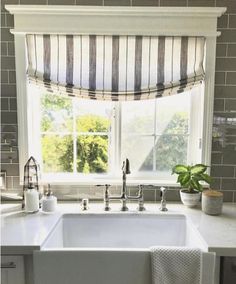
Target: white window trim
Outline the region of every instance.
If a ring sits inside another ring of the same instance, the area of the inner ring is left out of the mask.
[[[28,109],[26,74],[26,60],[25,33],[35,33],[86,34],[146,35],[161,36],[159,35],[178,36],[204,36],[206,39],[206,55],[205,70],[206,74],[204,96],[204,110],[203,115],[204,127],[202,135],[202,162],[210,166],[211,159],[211,150],[214,94],[215,58],[216,44],[216,37],[221,34],[217,31],[217,18],[226,12],[226,8],[188,7],[120,7],[74,6],[6,5],[5,7],[14,17],[15,27],[11,31],[15,37],[16,78],[17,86],[17,94],[18,134],[19,157],[20,169],[20,179],[22,182],[23,174],[23,167],[30,155],[30,138],[27,134],[30,127],[30,115]],[[162,181],[162,183],[168,185],[170,183]]]

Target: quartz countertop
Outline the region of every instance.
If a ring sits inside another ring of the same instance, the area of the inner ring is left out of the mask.
[[[39,250],[49,234],[64,213],[78,213],[82,214],[93,213],[103,213],[103,203],[89,203],[89,211],[81,211],[80,204],[64,202],[65,203],[58,204],[57,211],[52,214],[46,214],[40,211],[34,214],[27,214],[14,204],[11,204],[15,211],[11,210],[11,205],[7,204],[10,211],[2,211],[1,220],[1,254],[32,254],[33,250]],[[136,210],[137,204],[129,204],[130,211],[126,212],[120,212],[120,214],[127,214],[136,212],[140,214],[154,213],[161,214],[183,214],[190,218],[192,222],[201,235],[207,246],[209,251],[215,252],[219,256],[236,256],[236,204],[224,203],[223,208],[223,213],[219,216],[212,216],[204,214],[199,208],[188,208],[181,204],[177,203],[168,204],[168,212],[159,212],[159,204],[150,203],[146,203],[145,206],[147,210],[144,212],[138,212]],[[112,203],[111,206],[112,210],[106,214],[119,212],[120,204],[118,203]],[[5,205],[2,203],[1,207]]]

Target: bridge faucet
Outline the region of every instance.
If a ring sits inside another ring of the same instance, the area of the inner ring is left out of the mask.
[[[138,200],[138,209],[139,211],[143,211],[145,210],[144,206],[143,189],[142,185],[139,186],[139,190],[138,195],[134,196],[130,196],[127,194],[126,175],[131,173],[130,170],[130,164],[128,158],[127,160],[127,157],[125,161],[123,161],[122,172],[122,184],[121,195],[119,196],[110,196],[109,193],[109,187],[110,185],[105,184],[104,203],[105,207],[104,210],[109,212],[110,208],[109,204],[110,200],[120,200],[122,204],[121,211],[128,211],[128,208],[126,204],[127,202],[127,200]]]

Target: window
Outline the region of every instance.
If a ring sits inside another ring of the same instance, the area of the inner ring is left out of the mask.
[[[186,137],[187,141],[186,159],[190,163],[201,162],[210,165],[213,115],[214,81],[216,39],[219,34],[216,29],[216,20],[225,12],[225,8],[186,8],[179,9],[175,7],[166,9],[155,7],[144,9],[142,7],[133,9],[129,7],[124,9],[109,7],[73,7],[73,13],[70,7],[63,7],[63,12],[60,7],[31,7],[23,8],[18,5],[10,5],[6,7],[14,17],[16,26],[12,30],[15,38],[17,87],[18,143],[19,147],[20,177],[21,183],[23,179],[23,169],[26,161],[32,155],[42,164],[42,153],[41,134],[40,100],[36,90],[27,91],[27,79],[26,75],[27,65],[27,58],[25,38],[25,34],[50,34],[61,33],[70,35],[73,30],[73,34],[99,34],[130,35],[136,34],[154,36],[158,35],[181,36],[200,36],[206,38],[205,53],[205,81],[201,88],[192,90],[188,113],[188,131],[181,133],[182,137]],[[110,138],[108,135],[108,152],[107,173],[98,173],[97,176],[120,173],[121,151],[125,142],[125,131],[122,138],[122,105],[116,104],[115,111],[115,118],[111,118]],[[137,170],[140,166],[140,161],[131,164],[133,176],[138,175],[147,177],[149,172],[154,180],[158,173],[150,170],[161,166],[159,161],[163,162],[156,153],[158,147],[154,147],[149,153],[153,160],[142,166],[142,172]],[[69,130],[66,136],[61,134],[56,136],[73,139],[73,172],[61,172],[60,163],[53,165],[58,171],[53,174],[53,182],[65,175],[74,175],[77,162],[74,162],[76,150],[76,130]],[[161,141],[163,134],[155,127],[152,134],[154,139]],[[140,133],[139,139],[133,139],[133,145],[138,146],[142,137],[145,133]],[[128,153],[136,157],[141,154],[133,149],[133,153]],[[34,17],[40,17],[42,25],[38,25]],[[158,103],[155,112],[158,116]],[[50,173],[44,173],[45,178]],[[124,123],[127,128],[129,123]],[[67,179],[63,178],[63,184]],[[162,180],[160,184],[166,184]]]
[[[113,179],[120,178],[122,161],[127,157],[130,161],[132,173],[129,178],[161,180],[172,180],[171,169],[177,163],[201,162],[201,150],[195,140],[200,141],[202,133],[202,110],[201,103],[203,86],[199,86],[189,91],[174,96],[153,100],[118,102],[101,101],[73,98],[47,93],[43,90],[38,90],[35,86],[30,86],[28,99],[32,101],[32,128],[32,150],[40,162],[44,180],[50,181],[71,180],[72,177],[74,181],[108,178]],[[198,102],[198,109],[192,106]],[[32,91],[36,94],[32,100]]]

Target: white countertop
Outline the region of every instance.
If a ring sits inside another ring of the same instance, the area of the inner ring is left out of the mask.
[[[31,254],[33,250],[38,250],[42,245],[51,231],[54,227],[63,213],[83,213],[81,214],[103,212],[103,203],[93,203],[89,205],[89,210],[85,212],[81,211],[79,203],[62,203],[58,205],[58,210],[53,214],[45,214],[41,212],[33,214],[26,214],[13,204],[15,210],[14,212],[2,213],[1,220],[1,254]],[[236,256],[236,204],[224,203],[222,216],[210,216],[205,214],[199,209],[190,209],[178,203],[168,205],[169,212],[160,212],[158,209],[160,204],[146,203],[146,211],[137,213],[138,214],[152,213],[163,214],[172,214],[174,213],[183,214],[189,217],[201,235],[208,247],[208,251],[214,251],[219,256]],[[136,204],[129,204],[130,211],[126,212],[122,212],[119,214],[127,214],[136,212]],[[120,204],[116,203],[111,204],[112,209],[110,213],[119,212]]]

